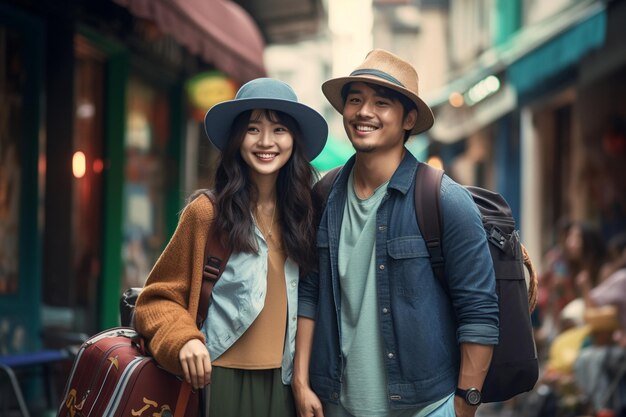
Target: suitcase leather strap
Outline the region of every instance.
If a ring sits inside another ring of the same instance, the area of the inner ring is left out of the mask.
[[[174,417],[184,417],[191,392],[191,385],[183,381],[180,388],[178,397],[175,408]]]

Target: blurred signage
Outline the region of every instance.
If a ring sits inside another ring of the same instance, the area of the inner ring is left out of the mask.
[[[188,80],[186,86],[187,94],[192,105],[192,118],[202,121],[207,110],[217,103],[228,100],[232,100],[235,96],[238,87],[237,83],[219,71],[212,71],[199,74]]]
[[[453,143],[466,137],[488,125],[514,109],[517,105],[517,93],[509,84],[498,85],[498,89],[494,92],[495,83],[491,81],[484,85],[477,84],[471,88],[476,88],[473,93],[474,99],[481,98],[481,100],[473,105],[463,105],[462,99],[469,94],[460,95],[461,103],[460,107],[453,104],[440,106],[436,114],[437,122],[429,132],[432,138],[443,143]]]
[[[409,0],[373,0],[373,4],[377,6],[398,5],[405,5],[409,4]]]

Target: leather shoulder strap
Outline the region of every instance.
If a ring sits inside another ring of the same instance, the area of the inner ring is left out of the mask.
[[[198,328],[202,327],[208,313],[208,306],[213,287],[223,272],[231,254],[231,250],[224,247],[219,236],[210,229],[205,247],[203,273],[203,278],[196,321]],[[211,201],[215,208],[215,199],[213,193],[207,189],[204,193]]]
[[[201,328],[205,320],[208,313],[208,306],[213,287],[222,274],[230,256],[231,251],[223,246],[218,235],[212,231],[209,225],[209,232],[205,246],[204,259],[200,297],[196,320],[197,327]],[[186,411],[192,388],[189,384],[183,381],[181,384],[174,411],[174,417],[183,417]],[[207,196],[215,208],[215,198],[213,194],[210,190],[206,190],[201,193]]]
[[[415,190],[414,194],[416,219],[427,246],[433,271],[438,280],[445,285],[444,274],[444,260],[442,248],[442,225],[440,207],[440,194],[441,182],[444,172],[425,163],[419,163],[416,173]]]

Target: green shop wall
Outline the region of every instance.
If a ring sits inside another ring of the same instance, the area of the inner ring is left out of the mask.
[[[168,174],[170,181],[170,185],[166,191],[165,213],[166,219],[166,225],[168,232],[168,238],[164,243],[166,244],[176,228],[178,223],[179,213],[184,203],[186,196],[183,195],[182,181],[183,163],[183,139],[185,135],[186,118],[185,117],[185,94],[184,81],[180,79],[171,87],[170,98],[171,109],[170,124],[170,139],[168,147],[168,154],[174,166]]]

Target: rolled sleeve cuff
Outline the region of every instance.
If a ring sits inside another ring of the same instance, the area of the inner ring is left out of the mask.
[[[317,307],[314,303],[308,302],[301,300],[299,300],[298,307],[298,315],[301,316],[315,320]]]
[[[486,345],[497,345],[499,341],[499,330],[497,326],[486,324],[470,324],[466,325],[463,325],[458,328],[457,337],[459,343],[472,343]]]

